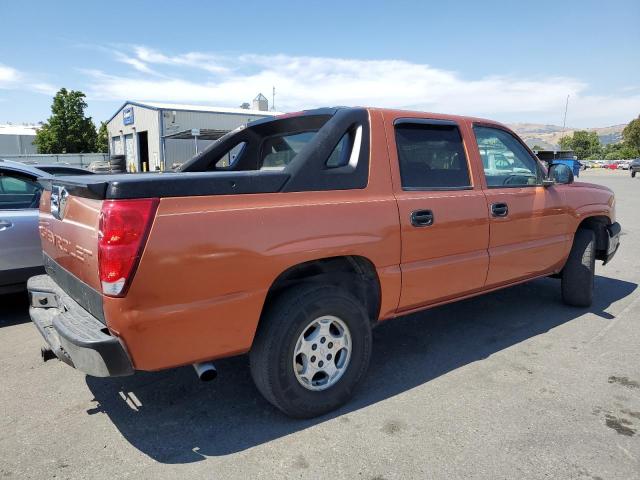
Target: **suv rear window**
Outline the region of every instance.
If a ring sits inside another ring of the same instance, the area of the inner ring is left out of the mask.
[[[243,181],[257,185],[267,181],[276,184],[277,175],[281,175],[281,191],[310,191],[359,189],[367,187],[369,171],[369,112],[363,108],[335,108],[300,112],[254,121],[227,134],[182,165],[177,172],[237,172]],[[230,179],[234,177],[226,175]]]
[[[266,139],[263,143],[261,155],[261,169],[281,169],[290,163],[306,144],[307,144],[315,137],[317,130],[312,131],[303,132],[286,135],[277,135]]]

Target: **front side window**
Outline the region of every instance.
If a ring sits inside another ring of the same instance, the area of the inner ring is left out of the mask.
[[[483,126],[473,126],[481,158],[488,187],[493,188],[517,186],[532,186],[539,185],[541,181],[541,172],[537,162],[520,142],[510,133],[501,129]]]
[[[40,197],[41,187],[36,181],[25,177],[0,173],[0,210],[33,208],[37,208]]]
[[[471,184],[467,160],[460,132],[456,124],[442,123],[403,123],[396,124],[395,130],[401,179],[403,189],[443,190],[452,189],[471,188]]]

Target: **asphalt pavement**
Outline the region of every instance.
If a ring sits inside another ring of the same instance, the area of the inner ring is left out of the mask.
[[[114,379],[90,378],[55,360],[44,364],[40,358],[41,337],[29,322],[25,295],[0,296],[0,477],[10,479],[169,478],[280,478],[387,479],[432,478],[534,479],[547,478],[598,479],[640,479],[640,178],[631,179],[628,173],[597,170],[584,172],[581,179],[607,185],[617,193],[618,220],[623,226],[622,246],[614,261],[603,267],[598,261],[594,305],[586,310],[562,305],[558,280],[544,279],[385,323],[375,330],[373,357],[367,380],[352,401],[337,412],[306,422],[285,417],[260,397],[251,380],[245,355],[217,362],[219,377],[212,383],[199,383],[191,367]]]

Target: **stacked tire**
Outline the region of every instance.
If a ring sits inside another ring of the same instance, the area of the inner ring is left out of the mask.
[[[109,165],[111,173],[126,173],[127,170],[126,159],[125,155],[112,155],[109,160]]]

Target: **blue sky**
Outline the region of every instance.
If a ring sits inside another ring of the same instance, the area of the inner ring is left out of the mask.
[[[0,123],[46,120],[49,114],[52,93],[62,86],[87,92],[90,115],[97,121],[107,119],[125,99],[236,106],[262,92],[270,98],[273,84],[276,88],[276,108],[283,111],[327,105],[371,105],[484,116],[507,122],[561,123],[566,95],[570,95],[567,125],[578,127],[596,127],[628,122],[640,114],[640,8],[639,0],[583,1],[420,1],[316,2],[282,1],[261,2],[63,1],[22,1],[0,0],[0,15],[3,39],[0,45]]]

